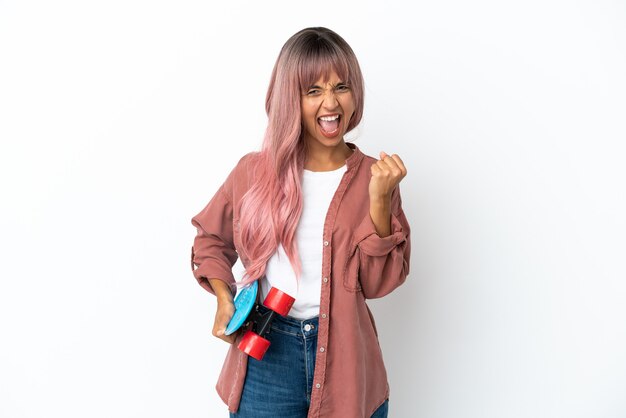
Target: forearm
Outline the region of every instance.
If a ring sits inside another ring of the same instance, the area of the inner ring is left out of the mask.
[[[208,280],[216,295],[219,303],[224,301],[231,302],[233,301],[233,296],[229,287],[227,283],[220,279],[213,278]]]
[[[391,235],[391,198],[380,197],[380,198],[370,199],[370,216],[378,234],[381,238]]]

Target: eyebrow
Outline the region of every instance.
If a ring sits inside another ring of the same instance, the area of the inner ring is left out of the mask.
[[[321,89],[323,88],[317,85],[312,85],[314,86],[310,86],[309,89],[316,88]],[[336,86],[341,84],[345,84],[345,82],[343,81],[339,81],[338,83],[331,87],[336,87]]]

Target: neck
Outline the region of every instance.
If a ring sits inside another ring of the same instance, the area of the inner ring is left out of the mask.
[[[346,145],[342,138],[340,143],[333,147],[313,147],[309,146],[307,150],[307,157],[303,168],[312,171],[329,171],[338,169],[345,164],[345,161],[354,151]]]

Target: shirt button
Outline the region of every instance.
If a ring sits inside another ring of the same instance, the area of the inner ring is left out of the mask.
[[[326,318],[327,315],[326,314],[322,314],[322,318]]]
[[[326,277],[324,277],[323,280],[324,282],[328,282],[328,278]]]
[[[320,350],[320,352],[324,352],[325,351],[324,347],[321,347]]]
[[[316,385],[316,388],[320,388],[321,386],[318,382]]]
[[[329,242],[328,241],[324,241],[323,245],[324,243],[324,246],[328,246],[329,244]]]
[[[306,324],[304,328],[306,330],[304,331],[309,331],[311,330],[311,326],[310,324]]]

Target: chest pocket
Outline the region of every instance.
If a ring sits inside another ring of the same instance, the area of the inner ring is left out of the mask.
[[[362,289],[359,278],[360,252],[358,245],[351,244],[350,247],[349,252],[347,255],[343,270],[343,284],[345,289],[351,292],[360,292]]]

